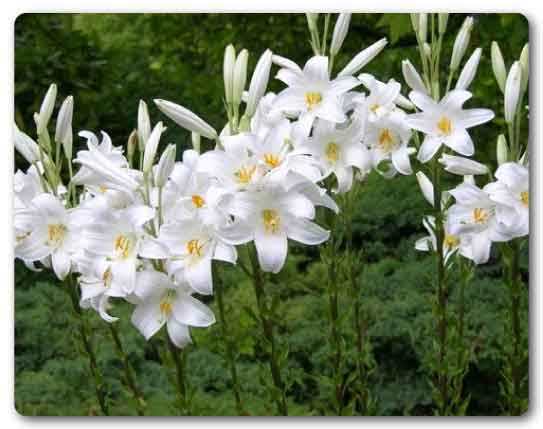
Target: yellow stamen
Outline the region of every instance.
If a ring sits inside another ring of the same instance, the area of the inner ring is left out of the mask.
[[[520,197],[522,204],[526,207],[530,206],[529,205],[529,192],[527,191],[523,191],[522,193],[521,191]]]
[[[457,247],[460,243],[460,242],[459,238],[453,235],[446,234],[444,238],[444,243],[445,247],[449,249]]]
[[[60,224],[49,224],[48,227],[48,235],[47,244],[53,247],[57,247],[62,244],[66,233],[67,229],[64,225]]]
[[[377,111],[380,107],[380,105],[378,104],[372,104],[370,107],[370,111],[373,111],[371,112],[376,113]]]
[[[187,243],[186,248],[189,254],[193,256],[201,257],[204,244],[199,241],[198,239],[192,239]]]
[[[200,208],[204,206],[205,202],[205,200],[199,195],[193,195],[192,197],[192,201],[193,205],[197,208]]]
[[[280,219],[279,215],[277,211],[272,209],[267,209],[262,211],[262,215],[266,232],[275,233],[278,231],[280,224]]]
[[[32,232],[28,231],[20,235],[15,236],[16,242],[19,242],[23,240],[28,237],[31,233]]]
[[[126,236],[120,233],[115,239],[114,244],[114,248],[118,258],[122,259],[126,259],[130,254],[132,246],[131,239]]]
[[[102,278],[104,285],[107,288],[109,288],[111,284],[112,278],[112,274],[111,267],[108,267],[104,273],[103,272]]]
[[[473,218],[475,222],[479,224],[483,224],[487,222],[489,218],[489,212],[482,208],[475,208],[473,211]]]
[[[321,93],[317,92],[309,92],[305,93],[305,100],[308,110],[310,111],[321,103],[322,99],[322,97]]]
[[[264,154],[264,160],[266,164],[273,168],[277,167],[281,162],[278,156],[274,154],[269,153],[265,153],[267,154]]]
[[[390,130],[391,129],[385,128],[380,131],[378,139],[378,144],[383,151],[386,152],[390,152],[395,146],[395,141],[393,135]]]
[[[99,191],[100,193],[104,193],[108,190],[107,187],[106,187],[102,185],[99,186]]]
[[[452,131],[452,125],[450,119],[444,116],[442,116],[439,120],[437,124],[437,126],[442,135],[447,136],[451,135]]]
[[[172,310],[172,304],[167,297],[166,299],[160,302],[160,310],[163,315],[167,317],[171,314]]]
[[[326,153],[326,158],[332,163],[334,163],[338,161],[340,153],[339,147],[335,142],[331,142],[326,146],[325,155]]]
[[[248,184],[251,180],[253,175],[256,170],[256,166],[244,167],[246,166],[242,167],[234,173],[234,175],[239,183],[242,184]]]

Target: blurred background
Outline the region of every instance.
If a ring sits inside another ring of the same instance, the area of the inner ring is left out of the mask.
[[[164,121],[169,128],[161,142],[176,143],[181,150],[190,146],[190,135],[160,114],[151,101],[160,97],[187,106],[220,130],[224,124],[222,66],[225,45],[249,49],[249,70],[253,69],[261,53],[267,48],[302,65],[312,55],[304,14],[24,14],[15,23],[15,120],[20,129],[35,138],[33,118],[50,83],[58,84],[57,108],[67,95],[75,96],[74,130],[108,131],[115,145],[123,145],[137,122],[138,99],[147,101],[153,122]],[[427,208],[413,176],[386,180],[372,173],[358,203],[354,227],[356,245],[364,249],[367,267],[360,277],[360,298],[366,317],[374,362],[369,385],[379,415],[432,414],[432,397],[427,373],[431,336],[432,260],[414,250],[414,241],[426,234],[420,222]],[[32,273],[16,261],[15,385],[17,411],[26,415],[85,415],[97,413],[93,382],[87,372],[87,361],[80,357],[68,298],[49,273]],[[304,415],[325,413],[333,387],[316,376],[330,374],[326,301],[321,279],[325,272],[315,249],[293,247],[287,267],[281,272],[274,295],[280,296],[281,337],[289,351],[286,379],[292,380],[288,393],[291,413]],[[501,413],[499,385],[505,357],[503,352],[504,312],[508,291],[501,279],[501,270],[494,255],[489,264],[480,267],[467,292],[467,327],[475,354],[465,381],[465,390],[472,396],[467,414],[494,415]],[[237,356],[245,408],[252,414],[272,414],[274,406],[262,384],[269,373],[256,339],[260,334],[249,310],[255,306],[252,288],[240,269],[223,269],[226,285],[226,304],[232,333],[239,347]],[[408,14],[353,14],[348,37],[336,62],[336,71],[341,69],[356,52],[385,36],[390,44],[364,71],[384,81],[394,78],[403,84],[400,60],[408,58],[418,67],[419,62]],[[236,414],[218,325],[206,330],[192,330],[196,346],[190,347],[187,364],[195,414],[210,415]],[[478,45],[484,49],[470,104],[500,112],[501,96],[490,65],[490,41],[498,40],[508,67],[528,40],[528,23],[522,15],[476,14],[468,56]],[[148,343],[130,325],[130,308],[120,305],[113,311],[120,316],[124,341],[148,405],[148,414],[175,415],[175,394],[170,380],[174,374],[162,369],[158,347],[165,338],[161,335]],[[134,414],[133,402],[122,382],[121,367],[103,321],[88,312],[99,362],[108,386],[112,414]],[[472,131],[478,159],[494,165],[496,138],[505,125],[498,119]],[[465,15],[450,15],[443,64],[447,66],[452,44]],[[344,301],[344,333],[348,353],[354,352],[348,301]],[[15,168],[27,169],[24,160],[16,153]],[[280,91],[282,84],[272,79],[269,90]],[[527,334],[527,304],[525,300],[523,330]],[[523,271],[527,282],[527,254],[523,257]],[[84,141],[74,136],[75,151]],[[451,307],[456,303],[452,284]],[[206,299],[214,309],[213,298]]]

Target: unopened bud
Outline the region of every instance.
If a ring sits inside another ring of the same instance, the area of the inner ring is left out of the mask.
[[[503,57],[501,51],[497,42],[493,41],[491,45],[491,60],[493,72],[499,87],[503,94],[505,90],[505,83],[507,74],[505,65]]]
[[[498,137],[497,142],[497,147],[496,151],[497,155],[497,161],[498,165],[502,165],[502,164],[507,162],[509,158],[509,151],[507,141],[504,135],[500,134]]]
[[[127,144],[127,155],[129,163],[132,167],[133,164],[133,160],[136,149],[138,145],[138,136],[137,131],[135,128],[131,133],[128,139]]]
[[[523,48],[519,60],[522,69],[521,88],[522,94],[526,91],[528,86],[529,68],[529,45],[530,44],[526,43]]]
[[[176,151],[176,147],[174,144],[170,144],[164,151],[161,156],[158,164],[156,168],[155,179],[155,185],[158,187],[162,187],[165,185],[168,178],[172,172],[175,164]]]
[[[57,118],[55,137],[57,144],[62,144],[66,158],[71,159],[72,157],[73,134],[72,129],[73,105],[73,97],[69,96],[63,102],[59,111]]]
[[[57,93],[57,88],[56,84],[51,84],[42,102],[38,116],[37,126],[38,130],[38,135],[43,133],[47,127],[53,112]]]
[[[512,123],[515,116],[519,101],[520,95],[520,89],[522,74],[521,64],[517,61],[512,65],[507,77],[505,85],[504,103],[505,119],[507,123]]]
[[[245,88],[247,76],[248,50],[243,49],[238,56],[235,63],[234,72],[233,84],[232,101],[235,106],[239,106],[241,102],[242,95]]]
[[[139,147],[140,153],[144,151],[146,143],[151,133],[151,125],[148,110],[146,103],[141,99],[139,103],[138,114],[138,130],[137,128],[138,136]]]
[[[467,17],[462,26],[456,38],[453,46],[453,50],[451,58],[450,69],[454,71],[457,70],[468,46],[473,25],[473,17]]]
[[[224,56],[223,69],[223,74],[225,93],[225,99],[227,104],[231,104],[233,96],[233,85],[234,69],[236,57],[235,50],[234,46],[231,44],[226,47]]]
[[[196,152],[200,153],[201,149],[201,139],[200,134],[196,133],[197,132],[192,132],[191,135],[191,139],[193,148]]]
[[[439,34],[444,34],[446,30],[447,26],[448,16],[450,14],[446,13],[439,13],[438,16],[438,30]]]

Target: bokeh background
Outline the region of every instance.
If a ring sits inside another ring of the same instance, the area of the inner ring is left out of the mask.
[[[190,147],[189,135],[158,112],[151,99],[163,98],[188,106],[220,130],[224,124],[222,97],[222,59],[225,46],[230,43],[250,51],[249,71],[266,48],[302,64],[312,55],[304,14],[24,14],[15,23],[15,119],[20,129],[34,136],[33,113],[37,111],[50,82],[58,83],[59,101],[69,94],[75,96],[74,130],[108,131],[115,145],[123,145],[136,124],[138,99],[147,101],[153,122],[163,120],[169,127],[162,143],[175,142],[180,149]],[[425,234],[420,221],[427,207],[412,176],[386,180],[372,173],[358,202],[354,223],[355,245],[364,249],[368,267],[359,278],[361,303],[367,319],[374,366],[369,385],[379,415],[432,414],[431,389],[427,375],[431,335],[432,260],[414,250],[414,241]],[[32,273],[17,261],[15,265],[15,398],[17,411],[26,415],[88,415],[97,413],[93,382],[87,371],[87,362],[78,352],[79,344],[68,298],[49,273]],[[272,293],[280,298],[279,311],[282,316],[281,338],[289,352],[285,378],[292,382],[288,392],[290,411],[294,414],[325,414],[333,388],[318,376],[330,374],[324,271],[315,249],[294,247]],[[474,354],[464,385],[471,398],[467,414],[494,415],[501,413],[499,384],[504,363],[504,312],[508,290],[501,280],[501,270],[494,254],[489,264],[480,267],[467,292],[467,327]],[[250,311],[255,305],[252,288],[240,269],[223,269],[227,287],[226,303],[232,334],[239,347],[237,358],[245,407],[252,414],[273,414],[273,405],[263,384],[269,373],[257,340],[260,333]],[[338,71],[355,53],[384,36],[391,44],[365,70],[383,80],[394,78],[403,83],[400,61],[406,57],[419,64],[408,14],[354,14],[351,29],[336,64]],[[218,324],[207,330],[193,330],[195,345],[189,348],[187,365],[194,414],[208,415],[236,414]],[[528,23],[522,15],[476,14],[470,51],[480,45],[483,53],[471,103],[500,112],[501,96],[493,77],[490,62],[490,41],[497,40],[507,61],[517,57],[528,38]],[[175,415],[175,395],[172,385],[173,369],[164,370],[158,350],[164,341],[163,334],[147,343],[130,324],[130,308],[119,305],[113,310],[123,318],[120,323],[126,348],[147,402],[148,414]],[[100,368],[105,374],[112,414],[133,414],[136,409],[122,381],[122,367],[113,348],[107,327],[95,314],[88,312]],[[505,128],[498,119],[473,131],[478,159],[494,164],[496,136]],[[354,339],[350,321],[349,304],[346,299],[339,304],[345,309],[342,321],[348,356],[353,366]],[[464,15],[456,14],[449,17],[449,36],[444,49],[448,54]],[[527,298],[523,303],[523,332],[527,335]],[[15,154],[15,168],[27,168],[22,158]],[[527,289],[527,257],[525,253],[522,267]],[[271,81],[270,90],[281,90],[281,82]],[[452,308],[457,303],[453,284],[450,299]],[[212,296],[206,300],[215,309]],[[76,146],[84,141],[76,137]]]

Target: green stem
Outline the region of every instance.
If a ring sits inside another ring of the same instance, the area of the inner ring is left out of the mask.
[[[175,368],[176,372],[176,387],[178,396],[179,406],[180,411],[182,415],[190,415],[190,411],[188,406],[187,395],[187,391],[185,371],[185,355],[182,350],[178,349],[167,334],[167,341],[170,354],[174,363]]]
[[[285,387],[281,377],[280,367],[277,357],[277,353],[274,332],[274,324],[272,319],[273,315],[268,316],[269,312],[265,302],[266,296],[265,296],[263,272],[262,272],[257,258],[256,249],[253,243],[250,247],[249,253],[252,267],[252,275],[253,285],[257,302],[263,334],[270,346],[269,361],[272,378],[275,387],[280,393],[279,398],[276,399],[277,412],[281,415],[288,416],[288,411],[286,396]]]
[[[133,396],[136,401],[136,406],[138,415],[143,416],[145,413],[146,402],[141,391],[137,385],[135,379],[134,370],[125,352],[117,327],[114,323],[110,323],[109,326],[113,341],[115,345],[117,353],[122,363],[126,382],[133,395]]]
[[[71,275],[68,276],[64,285],[66,290],[70,297],[73,310],[77,318],[79,332],[83,347],[87,356],[89,363],[89,368],[95,382],[95,392],[101,410],[104,415],[109,415],[109,411],[106,399],[107,394],[106,389],[101,372],[97,364],[96,356],[89,337],[89,329],[79,304],[79,298],[76,286],[74,283]]]
[[[213,263],[213,277],[215,280],[215,294],[216,294],[219,311],[219,316],[223,341],[225,342],[226,354],[226,359],[228,364],[233,387],[233,391],[238,415],[242,415],[246,414],[243,407],[238,379],[237,370],[234,355],[233,341],[229,335],[225,309],[224,306],[223,289],[223,285],[220,279],[218,267]]]

